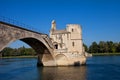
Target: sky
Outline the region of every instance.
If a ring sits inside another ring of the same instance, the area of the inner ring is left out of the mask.
[[[107,41],[120,42],[120,0],[0,0],[0,16],[3,16],[26,24],[32,26],[35,30],[39,30],[40,32],[49,34],[49,33],[51,26],[51,21],[54,20],[56,21],[58,30],[63,29],[65,29],[66,25],[69,24],[78,24],[82,26],[82,32],[83,42],[87,45],[89,46],[92,42],[97,41],[95,42],[103,41]],[[8,46],[13,47],[28,46],[18,40]]]

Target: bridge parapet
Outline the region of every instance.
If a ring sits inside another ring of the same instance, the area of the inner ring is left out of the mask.
[[[40,36],[42,36],[51,48],[54,49],[54,47],[51,40],[50,39],[47,34],[43,34]]]
[[[14,26],[28,30],[33,32],[40,33],[42,32],[44,34],[43,32],[38,29],[35,29],[35,27],[25,24],[16,20],[12,19],[2,16],[0,16],[0,22],[7,23],[10,25]]]
[[[15,40],[20,40],[26,43],[32,47],[36,52],[37,53],[39,58],[38,59],[39,63],[41,64],[42,61],[43,66],[55,66],[56,64],[54,60],[53,52],[53,48],[52,43],[49,42],[51,42],[49,38],[46,34],[39,33],[29,30],[25,29],[15,25],[12,25],[8,23],[4,22],[0,22],[0,51],[6,47],[6,46],[12,42],[17,41]],[[49,52],[46,52],[47,51]]]

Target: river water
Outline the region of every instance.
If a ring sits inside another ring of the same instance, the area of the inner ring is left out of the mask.
[[[36,66],[37,60],[36,58],[16,58],[4,59],[0,59],[0,80],[120,80],[120,56],[99,56],[95,57],[92,57],[87,59],[87,63],[86,66],[74,67],[38,67]]]

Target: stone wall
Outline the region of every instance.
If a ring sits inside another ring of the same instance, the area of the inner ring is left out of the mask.
[[[6,47],[11,43],[17,40],[20,40],[26,43],[32,47],[36,52],[38,55],[38,63],[42,64],[41,63],[42,61],[43,66],[52,66],[50,65],[54,66],[56,65],[53,54],[53,46],[51,40],[50,41],[47,35],[35,32],[25,29],[21,28],[17,26],[2,22],[0,22],[0,51],[4,49]],[[46,52],[47,50],[47,54]],[[51,60],[51,64],[50,62]]]

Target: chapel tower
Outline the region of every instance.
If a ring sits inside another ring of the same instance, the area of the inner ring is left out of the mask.
[[[76,24],[70,24],[66,25],[66,28],[61,30],[57,30],[56,27],[56,23],[54,19],[51,24],[50,37],[54,47],[54,50],[53,50],[56,62],[58,66],[61,65],[59,66],[65,65],[63,66],[68,65],[66,66],[71,65],[76,65],[85,64],[86,60],[85,53],[83,46],[82,37],[82,29],[80,25]]]

